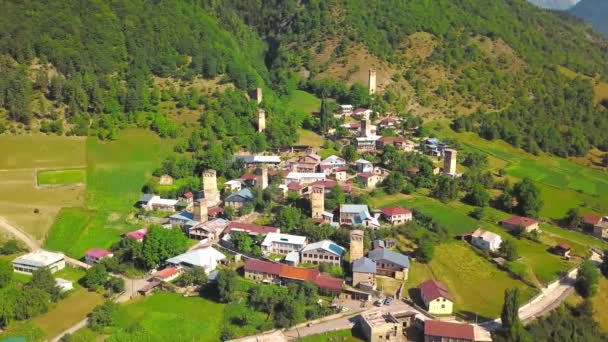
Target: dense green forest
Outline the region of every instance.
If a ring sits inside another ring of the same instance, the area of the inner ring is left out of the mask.
[[[296,117],[280,98],[297,88],[312,89],[325,97],[329,80],[322,76],[328,65],[319,64],[315,57],[326,46],[335,46],[330,60],[348,64],[349,47],[363,46],[375,57],[391,65],[395,72],[391,79],[396,84],[406,84],[415,90],[415,101],[426,106],[453,99],[478,111],[472,118],[455,124],[458,129],[474,130],[488,138],[501,138],[532,151],[542,150],[565,156],[584,154],[591,145],[606,149],[607,116],[592,103],[592,83],[583,81],[568,81],[554,69],[558,64],[582,74],[607,78],[608,43],[577,20],[538,9],[524,0],[483,1],[477,0],[398,1],[394,0],[293,0],[159,1],[93,0],[73,2],[45,2],[7,0],[0,4],[0,105],[9,122],[19,122],[27,127],[38,120],[41,131],[81,135],[96,134],[102,138],[112,138],[116,130],[127,123],[148,126],[163,135],[180,136],[180,130],[159,107],[162,102],[172,101],[196,111],[208,111],[195,134],[210,141],[243,136],[243,140],[229,139],[225,152],[240,146],[253,146],[253,150],[294,143],[297,129],[304,119]],[[202,94],[182,89],[167,90],[154,81],[154,77],[170,77],[186,84],[201,76],[207,78],[221,77],[221,82],[234,84],[238,90],[230,94]],[[399,90],[388,89],[379,102],[359,96],[360,87],[332,96],[378,107],[408,114]],[[403,57],[408,37],[415,32],[427,32],[437,44],[426,59],[413,61]],[[269,123],[266,135],[255,132],[255,105],[245,104],[247,91],[263,86]],[[425,72],[434,67],[444,68],[448,76],[438,86],[424,77]],[[498,55],[481,47],[488,42],[498,45],[505,43],[514,53]],[[347,89],[341,80],[333,80],[334,89]],[[309,80],[302,78],[302,70],[308,70]],[[0,132],[7,130],[0,117]],[[223,108],[213,107],[216,103],[230,105]]]

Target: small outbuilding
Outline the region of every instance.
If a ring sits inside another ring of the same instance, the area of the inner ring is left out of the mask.
[[[559,244],[555,246],[553,250],[555,254],[559,255],[565,258],[570,258],[571,248],[570,244],[566,243],[559,243]]]

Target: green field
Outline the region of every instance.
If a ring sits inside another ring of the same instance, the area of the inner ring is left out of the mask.
[[[134,210],[134,204],[141,194],[141,188],[151,176],[153,171],[172,148],[170,141],[162,140],[152,132],[134,129],[122,131],[116,141],[105,142],[90,138],[87,142],[87,177],[86,208],[67,208],[61,211],[50,232],[45,246],[50,249],[62,251],[75,258],[81,258],[87,249],[96,247],[101,248],[108,248],[119,239],[121,234],[141,227],[127,223],[127,219]]]
[[[365,340],[355,336],[352,330],[339,330],[316,335],[310,336],[298,339],[297,342],[358,342]]]
[[[586,212],[608,213],[608,172],[586,167],[569,160],[545,154],[536,156],[514,147],[503,141],[487,141],[472,133],[457,133],[448,128],[445,123],[438,123],[430,128],[440,137],[457,139],[463,146],[463,150],[476,151],[488,155],[491,169],[495,171],[504,169],[508,177],[514,180],[527,177],[535,181],[540,188],[545,204],[540,216],[550,218],[562,218],[569,208],[579,207]]]
[[[84,183],[86,180],[86,171],[83,169],[70,169],[66,170],[51,170],[39,171],[37,175],[39,185],[63,185]]]
[[[448,233],[455,236],[481,228],[492,231],[500,235],[504,240],[508,239],[514,242],[522,259],[517,261],[515,266],[523,272],[529,281],[541,285],[558,278],[561,272],[566,271],[574,267],[579,260],[568,262],[555,255],[549,253],[548,249],[560,242],[568,242],[573,246],[575,253],[582,257],[587,251],[584,245],[592,241],[599,247],[607,248],[608,245],[596,239],[579,233],[564,230],[548,225],[547,239],[539,243],[526,239],[517,239],[497,225],[498,221],[510,215],[491,208],[486,208],[484,218],[480,221],[474,219],[467,215],[475,208],[457,201],[453,201],[446,204],[430,198],[419,195],[398,195],[376,197],[371,199],[373,207],[378,208],[395,205],[399,205],[415,209],[426,215],[430,216],[447,229]]]
[[[63,137],[40,135],[10,136],[2,135],[0,139],[0,218],[21,229],[39,241],[43,240],[61,208],[67,206],[82,206],[85,198],[85,190],[83,186],[73,185],[57,187],[37,187],[37,177],[36,170],[41,168],[50,169],[73,169],[85,167],[86,161],[86,138]]]
[[[455,310],[469,319],[475,320],[476,314],[481,319],[493,319],[499,316],[502,308],[505,289],[517,287],[521,289],[523,303],[535,295],[536,290],[511,277],[505,272],[499,270],[488,261],[477,256],[473,250],[463,242],[451,242],[436,246],[435,255],[429,266],[432,273],[449,288],[455,300]]]
[[[288,108],[296,111],[299,117],[303,118],[312,114],[319,111],[320,109],[321,100],[314,95],[304,91],[300,90],[296,90],[288,97],[287,104]]]
[[[120,307],[119,311],[115,318],[116,326],[111,332],[113,341],[130,341],[135,340],[137,335],[133,330],[143,330],[148,337],[153,336],[155,341],[219,341],[223,322],[225,305],[216,303],[199,297],[186,298],[180,295],[172,293],[160,292],[150,297],[137,299]],[[148,339],[139,339],[143,341]]]

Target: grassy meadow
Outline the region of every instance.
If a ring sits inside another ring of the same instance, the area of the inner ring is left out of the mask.
[[[504,168],[507,175],[513,182],[525,177],[532,179],[540,188],[545,204],[540,216],[554,219],[562,218],[570,208],[580,208],[585,212],[608,213],[608,172],[587,167],[566,159],[544,154],[536,156],[514,147],[503,141],[486,141],[474,133],[457,133],[448,128],[446,123],[439,123],[430,128],[440,137],[455,139],[461,143],[464,150],[468,150],[480,152],[488,156],[490,167],[494,172]]]
[[[60,250],[75,258],[81,258],[87,249],[95,247],[108,248],[119,239],[123,232],[140,228],[127,223],[129,216],[134,210],[134,204],[141,194],[141,188],[164,157],[171,151],[172,144],[148,131],[132,129],[120,132],[117,141],[107,142],[91,139],[87,140],[87,180],[86,207],[73,207],[62,210],[54,223],[46,242],[46,248]]]
[[[39,185],[62,185],[84,183],[86,180],[86,171],[83,169],[70,169],[66,170],[49,170],[39,171],[37,175]]]
[[[297,342],[329,342],[327,341],[336,342],[359,342],[365,340],[356,336],[353,332],[353,330],[338,330],[336,331],[329,332],[321,334],[309,336],[298,339],[297,338]]]
[[[303,118],[311,115],[316,112],[320,110],[321,99],[318,98],[313,94],[300,90],[295,90],[288,98],[287,103],[287,107],[294,110],[298,115],[298,117]]]
[[[17,227],[40,241],[44,240],[60,209],[66,206],[80,206],[84,204],[85,198],[85,187],[78,185],[70,185],[58,187],[36,187],[37,169],[74,169],[84,167],[86,163],[86,138],[63,137],[42,135],[8,136],[2,135],[0,139],[0,218]]]

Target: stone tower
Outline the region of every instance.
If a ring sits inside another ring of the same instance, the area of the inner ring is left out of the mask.
[[[374,69],[370,69],[369,72],[369,77],[368,81],[369,93],[370,95],[374,95],[376,92],[376,72]]]
[[[318,219],[323,218],[324,206],[324,200],[325,194],[324,187],[318,186],[313,186],[311,192],[310,197],[311,207],[312,219]]]
[[[265,110],[260,108],[258,110],[258,132],[264,132],[266,127],[266,117]]]
[[[352,262],[364,256],[364,231],[360,230],[351,230],[350,233],[350,261]]]
[[[372,129],[371,121],[368,119],[364,119],[360,121],[360,128],[361,130],[360,135],[363,137],[370,137],[372,136],[371,127]]]
[[[456,174],[457,156],[457,151],[453,149],[444,149],[444,174],[449,174],[447,175],[455,176]]]
[[[255,92],[255,96],[257,103],[258,104],[259,104],[263,101],[263,97],[262,88],[256,88]]]
[[[207,202],[203,199],[199,199],[194,202],[193,213],[193,220],[199,222],[203,223],[208,221],[208,211]]]
[[[255,170],[256,180],[256,187],[263,190],[267,188],[268,186],[268,170],[265,168],[259,168]]]
[[[208,206],[216,206],[220,204],[220,194],[217,187],[217,178],[215,170],[207,169],[202,174],[203,197],[207,202]]]

